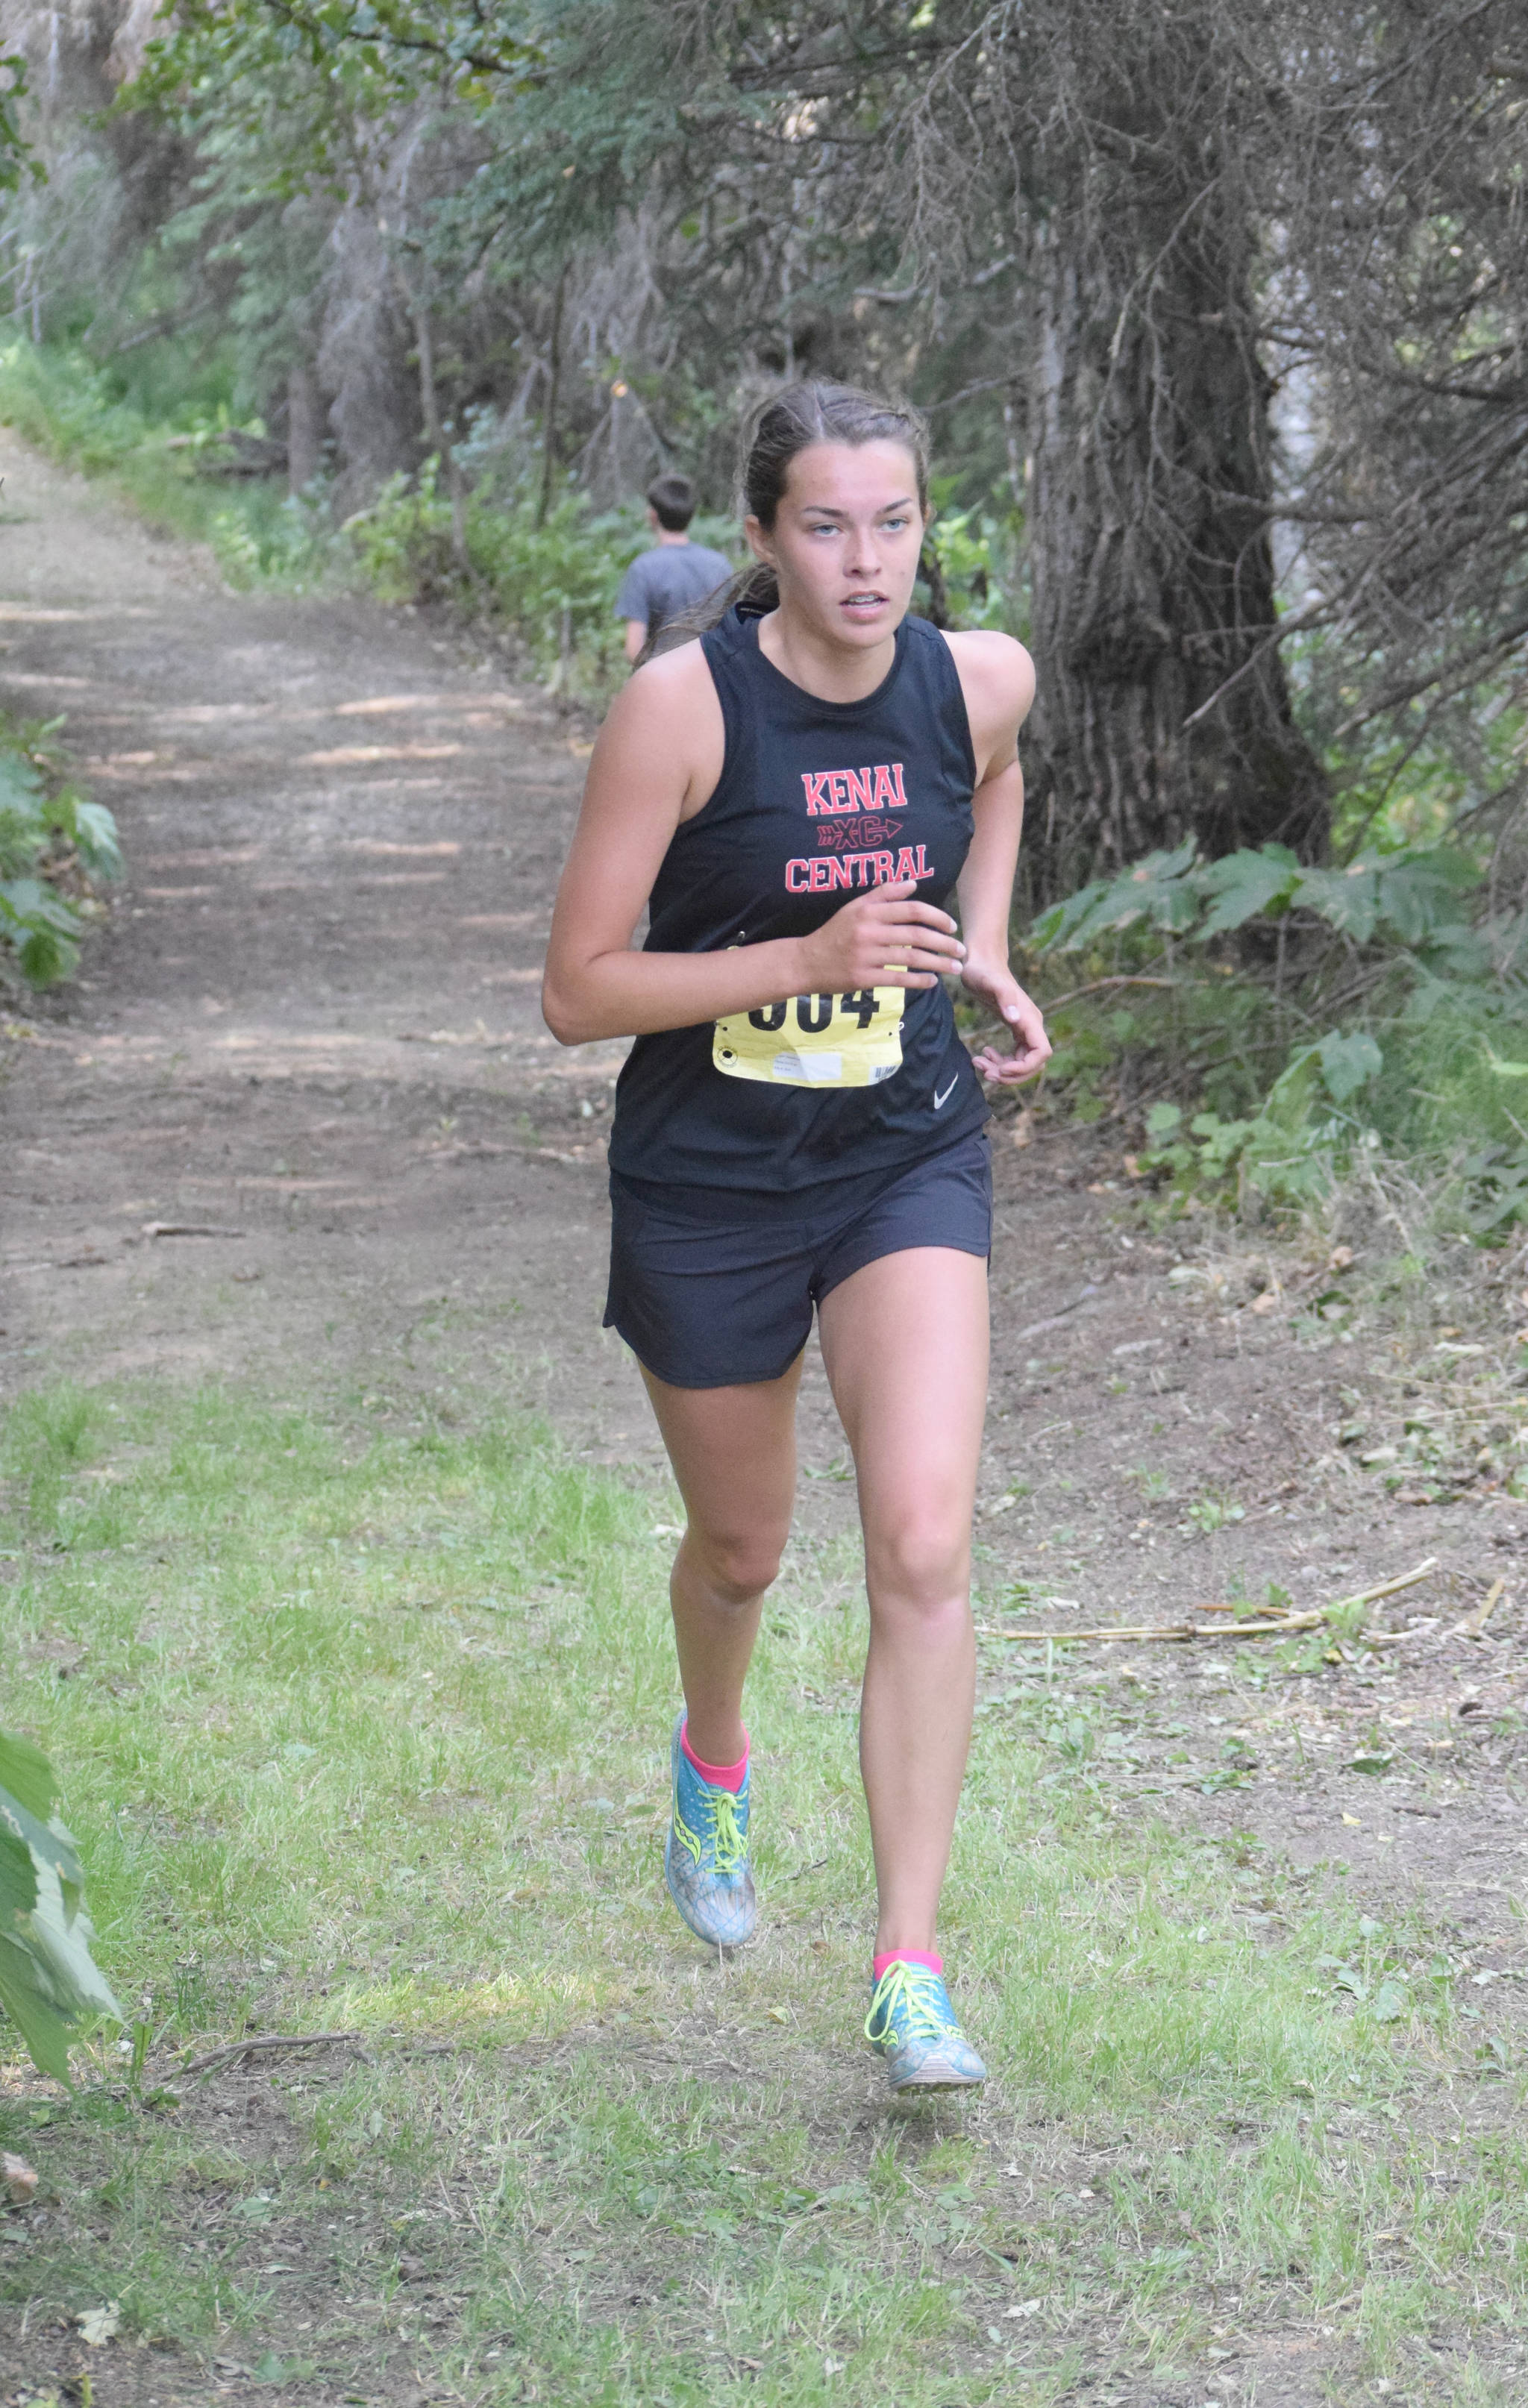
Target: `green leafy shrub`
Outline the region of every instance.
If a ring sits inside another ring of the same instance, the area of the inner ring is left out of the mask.
[[[167,418],[148,415],[156,396],[127,393],[124,378],[110,374],[81,351],[17,342],[0,351],[0,420],[61,465],[108,481],[149,523],[171,534],[209,544],[225,580],[236,588],[271,582],[300,591],[324,574],[328,546],[315,511],[287,497],[284,480],[267,477],[228,478],[230,435],[259,438],[264,431],[258,419],[241,423],[215,386],[190,384]]]
[[[82,2024],[104,2014],[122,2021],[121,2008],[91,1956],[92,1926],[82,1907],[83,1875],[72,1837],[53,1813],[59,1788],[51,1765],[31,1742],[0,1730],[0,2006],[12,2017],[37,2069],[67,2084],[70,2042]]]
[[[1113,879],[1088,884],[1039,917],[1031,939],[1041,949],[1074,953],[1104,934],[1120,933],[1138,924],[1203,943],[1260,921],[1305,916],[1362,946],[1377,935],[1440,958],[1446,966],[1466,970],[1483,967],[1482,936],[1472,926],[1463,899],[1480,883],[1480,869],[1464,852],[1443,846],[1406,848],[1387,855],[1362,856],[1343,868],[1304,867],[1289,849],[1275,843],[1203,862],[1192,838],[1172,852],[1156,852]],[[1520,957],[1528,942],[1528,929],[1519,924],[1510,933]]]
[[[41,989],[73,974],[84,924],[94,909],[93,886],[121,876],[123,866],[113,814],[103,806],[89,801],[65,776],[54,739],[61,722],[23,724],[0,712],[0,962],[8,955],[28,985]]]
[[[1528,1132],[1513,1108],[1517,1079],[1528,1077],[1528,917],[1478,910],[1481,870],[1464,847],[1435,843],[1370,852],[1343,867],[1310,868],[1276,844],[1204,862],[1190,840],[1079,890],[1036,920],[1029,941],[1043,956],[1082,955],[1091,975],[1060,1000],[1052,1070],[1073,1112],[1086,1121],[1133,1108],[1148,1140],[1133,1166],[1180,1211],[1203,1202],[1302,1211],[1325,1197],[1354,1160],[1388,1145],[1430,1166],[1443,1220],[1491,1243],[1528,1218]]]
[[[82,352],[58,351],[20,340],[0,351],[0,416],[24,438],[59,462],[89,475],[117,469],[149,439],[151,430],[138,412],[110,392],[103,373]]]
[[[1008,633],[1021,633],[1016,603],[1020,576],[1017,523],[974,509],[937,514],[930,526],[926,542],[939,563],[952,622],[960,628],[990,628]]]

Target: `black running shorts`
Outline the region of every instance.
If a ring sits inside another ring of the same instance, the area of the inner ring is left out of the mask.
[[[772,1380],[786,1373],[810,1335],[814,1305],[851,1274],[882,1256],[914,1248],[943,1247],[986,1258],[990,1253],[992,1211],[989,1143],[984,1128],[888,1177],[881,1169],[786,1193],[676,1187],[612,1174],[613,1234],[611,1281],[603,1325],[614,1327],[648,1370],[670,1385],[699,1389]]]

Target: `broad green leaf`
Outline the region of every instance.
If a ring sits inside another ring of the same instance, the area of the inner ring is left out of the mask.
[[[1109,882],[1095,882],[1050,907],[1035,920],[1031,932],[1031,940],[1038,950],[1065,949],[1074,930],[1108,889]]]
[[[1426,851],[1391,856],[1376,864],[1379,916],[1406,943],[1421,945],[1462,924],[1457,898],[1480,884],[1479,871],[1463,853],[1442,848],[1433,848]]]
[[[1261,851],[1242,850],[1202,867],[1193,881],[1200,894],[1210,898],[1210,908],[1198,933],[1205,938],[1237,928],[1255,916],[1285,908],[1300,876],[1299,865],[1280,848],[1266,848]]]
[[[1303,1132],[1307,1123],[1318,1073],[1316,1047],[1299,1048],[1271,1089],[1259,1116],[1260,1124],[1292,1136]]]
[[[52,1870],[63,1883],[78,1887],[83,1885],[83,1874],[71,1835],[56,1818],[46,1822],[30,1812],[14,1794],[0,1786],[0,1835],[27,1849],[34,1862]]]
[[[1337,1103],[1344,1102],[1381,1068],[1383,1058],[1377,1041],[1364,1031],[1345,1035],[1333,1031],[1321,1039],[1316,1049],[1326,1088]]]
[[[37,816],[43,792],[41,776],[35,765],[25,754],[0,743],[0,808],[14,808],[30,816]]]
[[[9,1791],[13,1799],[30,1814],[44,1822],[50,1816],[58,1799],[57,1780],[48,1757],[32,1742],[0,1730],[0,1791]]]
[[[17,958],[23,975],[31,985],[40,990],[56,983],[69,975],[78,963],[79,947],[48,928],[35,930],[24,938],[18,949]]]
[[[7,920],[28,932],[47,930],[67,939],[78,936],[80,924],[77,914],[56,890],[36,878],[21,878],[0,882],[0,922]]]
[[[1356,864],[1345,871],[1307,869],[1296,881],[1290,899],[1293,908],[1312,910],[1332,926],[1363,944],[1372,937],[1379,912],[1377,874],[1367,865]]]
[[[0,1830],[0,1933],[15,1929],[19,1917],[29,1915],[37,1902],[36,1875],[29,1849],[7,1831]]]
[[[75,805],[73,817],[75,840],[82,861],[94,876],[115,881],[123,875],[124,865],[120,848],[118,829],[113,813],[104,805],[81,801]]]
[[[1157,851],[1110,881],[1094,882],[1050,910],[1036,923],[1031,939],[1042,950],[1074,950],[1096,935],[1126,928],[1142,919],[1173,934],[1189,930],[1198,916],[1198,900],[1187,878],[1196,859],[1196,841],[1190,838],[1171,851]]]
[[[0,1766],[7,1784],[0,1788],[0,2005],[12,2016],[38,2070],[67,2083],[70,2041],[79,2025],[99,2015],[122,2017],[117,2000],[91,1956],[92,1925],[80,1906],[81,1870],[70,1835],[58,1821],[41,1819],[55,1799],[57,1783],[47,1758],[29,1742],[0,1732]]]

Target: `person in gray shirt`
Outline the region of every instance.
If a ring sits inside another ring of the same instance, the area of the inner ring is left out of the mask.
[[[656,638],[663,626],[701,602],[734,575],[732,564],[717,551],[691,542],[687,530],[697,506],[692,480],[675,472],[659,475],[647,489],[647,520],[656,536],[656,545],[631,562],[622,580],[615,603],[615,615],[626,623],[625,650],[628,662],[635,662],[649,639]]]

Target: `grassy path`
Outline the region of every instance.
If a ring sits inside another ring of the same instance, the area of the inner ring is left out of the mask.
[[[0,2141],[39,2161],[44,2200],[0,2258],[0,2296],[28,2302],[29,2338],[0,2342],[12,2378],[91,2374],[93,2401],[190,2400],[258,2383],[273,2398],[618,2403],[1133,2401],[1356,2398],[1388,2376],[1399,2396],[1508,2401],[1523,2297],[1516,2228],[1527,2167],[1504,2081],[1483,2085],[1449,1964],[1424,1930],[1316,1905],[1257,1848],[1194,1843],[1130,1810],[1042,1691],[983,1714],[947,1921],[969,2019],[1002,2071],[985,2102],[887,2108],[858,2041],[868,1858],[854,1759],[855,1567],[837,1541],[798,1547],[771,1616],[754,1700],[766,1926],[757,1947],[721,1969],[672,1923],[653,1875],[666,1806],[661,1740],[671,1687],[655,1508],[526,1426],[396,1432],[154,1384],[37,1397],[11,1415],[3,1467],[23,1578],[3,1593],[8,1706],[65,1764],[108,1961],[131,1972],[135,2029],[98,2044],[73,2102],[13,2068],[0,2093]],[[213,2042],[318,2031],[333,2042],[192,2069]],[[92,2353],[69,2321],[109,2303],[120,2337]]]

